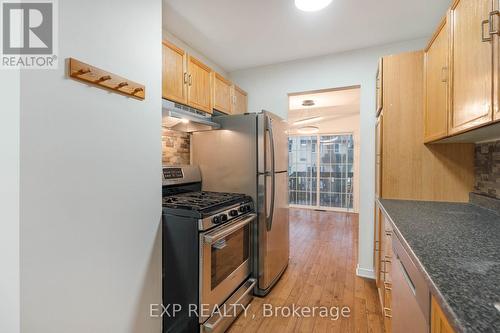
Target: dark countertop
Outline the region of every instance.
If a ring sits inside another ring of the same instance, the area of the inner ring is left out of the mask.
[[[500,332],[500,311],[495,308],[495,303],[500,303],[500,212],[484,208],[474,204],[458,203],[426,202],[379,199],[381,207],[389,217],[401,242],[410,254],[416,256],[416,261],[429,283],[432,292],[448,316],[451,323],[458,331],[471,332]]]

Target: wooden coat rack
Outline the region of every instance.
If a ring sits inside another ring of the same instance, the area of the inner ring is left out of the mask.
[[[103,70],[80,61],[73,58],[69,58],[69,76],[75,79],[98,86],[102,88],[132,97],[137,99],[144,100],[146,92],[145,90],[145,86],[109,72]]]

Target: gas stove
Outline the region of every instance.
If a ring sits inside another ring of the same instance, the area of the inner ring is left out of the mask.
[[[163,168],[162,258],[163,262],[163,306],[181,305],[181,311],[174,316],[164,316],[163,333],[192,332],[224,332],[236,318],[239,312],[229,317],[223,316],[212,310],[229,307],[240,308],[247,305],[253,298],[252,293],[256,282],[251,277],[251,267],[250,262],[252,238],[251,231],[257,220],[251,196],[245,194],[202,191],[200,170],[194,166]],[[203,310],[198,317],[191,315],[192,306],[211,310]]]
[[[167,215],[191,218],[198,223],[200,231],[207,230],[218,225],[229,222],[242,215],[253,211],[253,205],[251,197],[246,195],[237,193],[209,192],[201,190],[201,177],[197,168],[189,167],[170,167],[163,170],[163,209],[164,215]]]

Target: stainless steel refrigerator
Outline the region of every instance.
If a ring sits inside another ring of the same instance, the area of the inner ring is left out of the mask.
[[[201,168],[203,189],[209,191],[239,192],[250,195],[254,200],[258,215],[258,222],[254,229],[253,264],[253,273],[258,282],[255,293],[261,296],[266,295],[279,279],[287,267],[289,258],[288,176],[288,147],[287,122],[272,113],[264,111],[260,113],[214,117],[213,119],[221,125],[221,130],[192,133],[192,162]]]

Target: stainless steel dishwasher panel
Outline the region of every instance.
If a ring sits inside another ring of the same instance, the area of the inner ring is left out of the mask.
[[[394,255],[391,267],[392,287],[392,331],[396,333],[400,332],[409,333],[426,333],[430,331],[430,294],[429,289],[423,275],[418,269],[402,246],[397,237],[393,237],[393,247]]]

